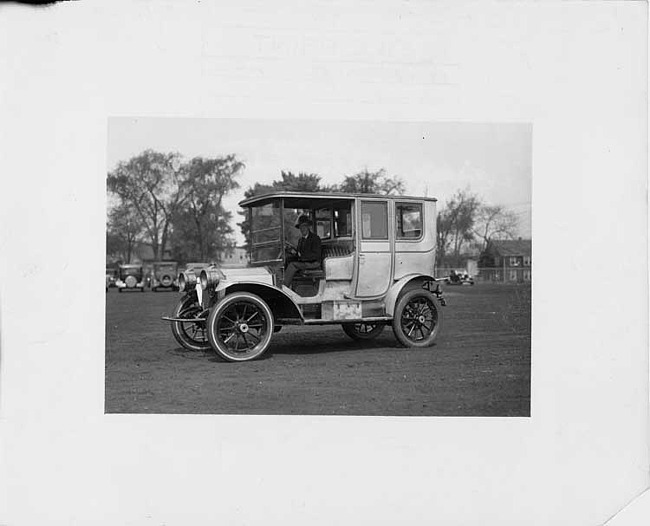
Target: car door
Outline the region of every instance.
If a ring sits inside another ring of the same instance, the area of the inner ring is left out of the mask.
[[[375,199],[360,199],[357,209],[358,252],[355,296],[362,298],[367,298],[381,295],[386,293],[392,281],[393,258],[391,256],[392,235],[391,204],[389,200]]]
[[[411,274],[423,274],[433,276],[435,264],[436,230],[435,218],[436,216],[435,201],[395,200],[395,239],[394,262],[394,279],[396,280]]]

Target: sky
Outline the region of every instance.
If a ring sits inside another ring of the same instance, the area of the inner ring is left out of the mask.
[[[279,178],[282,171],[317,173],[325,184],[341,183],[345,175],[352,175],[366,168],[371,171],[385,169],[388,175],[400,177],[405,183],[407,195],[436,197],[442,206],[459,189],[469,189],[489,204],[506,206],[517,214],[520,220],[520,237],[531,238],[532,126],[526,123],[414,122],[308,120],[269,120],[190,118],[124,118],[109,118],[107,159],[109,172],[121,161],[125,161],[147,149],[165,152],[176,152],[189,159],[195,156],[212,157],[234,154],[246,164],[238,180],[240,188],[224,200],[225,207],[233,211],[234,222],[239,220],[237,203],[242,199],[244,191],[256,182],[269,183]],[[244,241],[239,230],[233,223],[239,244]]]

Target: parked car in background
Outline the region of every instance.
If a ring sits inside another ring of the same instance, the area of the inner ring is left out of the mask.
[[[445,283],[449,285],[474,285],[475,283],[474,278],[468,274],[466,270],[451,270],[450,275],[445,278]]]
[[[178,273],[178,263],[175,261],[161,261],[157,262],[153,262],[150,278],[150,286],[152,291],[156,292],[161,289],[166,290],[178,290],[178,281],[177,277]]]
[[[162,319],[172,322],[172,334],[185,348],[196,350],[213,350],[226,361],[247,361],[260,357],[268,348],[272,335],[286,325],[311,325],[340,324],[347,335],[355,340],[369,340],[378,336],[390,324],[396,337],[405,347],[430,347],[437,337],[442,321],[443,293],[433,274],[436,248],[436,199],[386,195],[280,192],[248,198],[239,204],[249,210],[251,265],[247,268],[222,268],[217,265],[186,270],[179,277],[179,288],[184,294],[171,315]],[[300,234],[299,225],[309,223],[322,242],[321,259],[311,269],[298,271],[288,288],[283,284],[290,253],[296,251]]]
[[[106,270],[107,286],[110,287],[115,287],[118,276],[118,269],[116,268],[107,267]]]
[[[185,270],[187,270],[198,269],[199,271],[212,265],[216,265],[216,263],[212,262],[190,262],[185,265]]]
[[[144,293],[145,283],[144,274],[142,266],[137,264],[129,264],[127,265],[120,265],[118,272],[118,278],[116,281],[116,286],[120,293],[126,290],[132,291],[139,290]]]

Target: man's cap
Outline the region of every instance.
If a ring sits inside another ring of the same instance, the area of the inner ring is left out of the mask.
[[[299,228],[300,226],[304,224],[310,226],[312,225],[312,222],[308,215],[303,215],[298,218],[298,221],[294,228]]]

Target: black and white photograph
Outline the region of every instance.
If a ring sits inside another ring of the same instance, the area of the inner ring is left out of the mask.
[[[650,500],[648,202],[648,3],[639,1],[255,0],[115,0],[111,2],[54,2],[35,7],[8,1],[0,9],[0,526],[93,524],[111,526],[423,525],[638,526],[647,524]]]
[[[437,123],[129,118],[111,118],[108,133],[106,280],[106,413],[283,414],[417,416],[530,416],[532,239],[531,234],[531,162],[532,126],[527,123]]]

